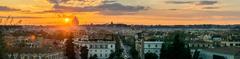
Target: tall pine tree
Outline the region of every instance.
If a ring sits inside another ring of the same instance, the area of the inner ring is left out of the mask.
[[[161,51],[160,55],[160,59],[167,59],[168,54],[169,54],[168,50],[167,45],[168,44],[164,43],[163,42],[161,50],[159,51]]]
[[[66,46],[65,51],[66,55],[68,59],[76,59],[74,50],[73,37],[74,36],[70,35],[65,43],[65,48]]]
[[[201,52],[196,49],[193,55],[193,58],[191,59],[198,59],[199,57],[199,53]]]
[[[157,59],[158,57],[158,55],[154,53],[146,53],[145,55],[145,59]]]
[[[88,51],[89,51],[87,46],[81,46],[81,51],[80,49],[81,55],[80,53],[81,59],[88,59]]]
[[[89,59],[98,59],[98,57],[95,53],[92,57],[91,55]]]
[[[5,59],[5,46],[4,42],[3,35],[2,31],[0,31],[0,59]]]
[[[162,47],[160,57],[161,55],[160,59],[191,59],[191,55],[189,47],[185,46],[184,40],[185,38],[185,36],[183,32],[176,31],[178,32],[174,32],[172,35],[172,39],[170,39],[174,41],[169,41],[173,43],[168,44],[165,42]]]

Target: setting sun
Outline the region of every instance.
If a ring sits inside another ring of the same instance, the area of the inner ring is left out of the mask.
[[[65,23],[69,23],[70,21],[70,19],[69,18],[65,18],[64,21]]]

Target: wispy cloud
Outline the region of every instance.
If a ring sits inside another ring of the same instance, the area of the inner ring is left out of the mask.
[[[221,7],[204,7],[201,9],[219,9]]]
[[[195,2],[193,1],[166,1],[166,3],[173,4],[190,4]]]
[[[126,12],[135,12],[143,10],[147,9],[145,8],[147,7],[139,6],[131,6],[123,5],[119,3],[115,3],[111,4],[105,4],[98,6],[101,10],[109,11],[113,11]]]
[[[48,18],[46,17],[40,17],[28,16],[0,16],[0,18]]]
[[[43,11],[46,12],[93,12],[97,11],[101,13],[99,14],[111,14],[115,15],[119,14],[117,15],[128,14],[134,14],[132,13],[144,10],[146,10],[149,8],[142,6],[136,6],[124,5],[120,3],[116,3],[116,1],[102,1],[101,4],[100,4],[96,6],[86,6],[82,7],[81,5],[81,7],[77,6],[68,6],[60,5],[58,4],[63,2],[62,1],[56,0],[49,0],[49,2],[55,4],[53,7],[53,10]],[[80,1],[86,1],[84,0],[77,0]]]
[[[176,11],[177,10],[181,10],[179,9],[167,9],[169,10]]]
[[[170,4],[174,4],[172,5],[176,4],[174,5],[183,4],[187,4],[185,5],[180,5],[184,7],[180,8],[179,7],[175,8],[167,9],[170,10],[174,11],[177,10],[182,9],[197,10],[201,10],[206,9],[204,10],[210,9],[208,10],[213,9],[219,9],[220,7],[219,8],[217,4],[220,3],[216,0],[197,0],[199,1],[191,0],[173,0],[169,1],[165,1],[165,3]]]
[[[4,6],[0,6],[0,11],[20,11],[20,9],[8,8],[10,7]]]
[[[213,5],[219,2],[215,0],[211,0],[207,1],[208,0],[204,1],[198,1],[200,2],[196,4],[199,5]]]
[[[204,0],[196,1],[192,1],[178,0],[173,0],[171,1],[165,1],[165,3],[172,4],[190,4],[203,5],[213,5],[219,2],[216,0]]]

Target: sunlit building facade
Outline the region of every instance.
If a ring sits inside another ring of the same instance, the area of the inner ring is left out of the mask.
[[[89,51],[88,56],[89,57],[95,55],[97,55],[99,59],[107,59],[111,53],[115,51],[115,41],[77,41],[73,43],[75,44],[79,47],[83,46],[87,46],[89,50],[88,53]],[[81,53],[80,51],[79,53]]]

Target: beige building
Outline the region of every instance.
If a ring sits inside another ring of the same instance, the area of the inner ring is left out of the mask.
[[[99,56],[98,57],[98,59],[107,59],[111,53],[115,51],[115,41],[75,41],[74,44],[80,47],[83,46],[87,46],[89,50],[88,53],[88,57],[95,55]],[[81,53],[80,51],[79,53]]]

